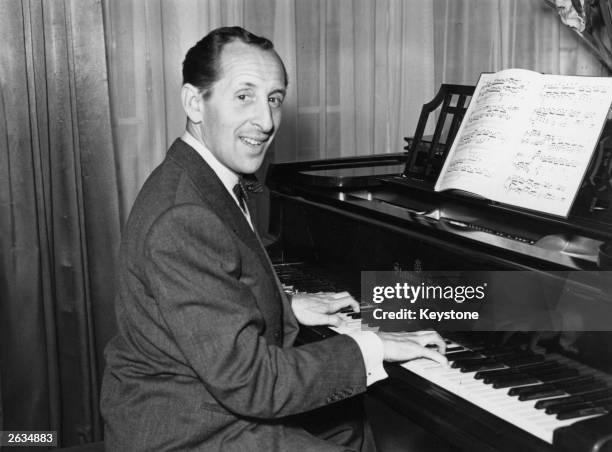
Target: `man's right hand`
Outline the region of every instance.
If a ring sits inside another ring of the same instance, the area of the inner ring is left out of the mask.
[[[376,333],[383,343],[383,360],[393,362],[400,362],[423,357],[438,362],[443,365],[448,365],[448,361],[444,355],[445,351],[445,343],[442,337],[434,331],[419,331],[415,332],[389,333],[382,332]]]

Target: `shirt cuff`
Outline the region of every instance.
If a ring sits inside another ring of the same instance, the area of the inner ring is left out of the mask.
[[[387,374],[384,368],[383,363],[384,351],[382,341],[373,331],[354,331],[346,334],[356,341],[361,351],[366,372],[366,385],[369,386],[378,381],[387,378]]]

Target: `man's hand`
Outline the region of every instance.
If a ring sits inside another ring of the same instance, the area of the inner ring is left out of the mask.
[[[383,360],[392,362],[405,361],[422,357],[430,359],[444,365],[448,365],[448,361],[444,355],[445,351],[445,343],[441,336],[434,331],[419,331],[415,332],[389,333],[377,333],[383,344]]]
[[[291,304],[293,312],[299,323],[310,326],[321,325],[340,326],[342,322],[342,317],[336,313],[349,305],[355,312],[359,312],[359,303],[347,292],[334,293],[328,292],[324,292],[312,294],[308,293],[300,293],[292,295]]]

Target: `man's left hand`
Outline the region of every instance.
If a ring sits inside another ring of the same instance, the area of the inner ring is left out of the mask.
[[[320,293],[297,293],[292,296],[291,305],[293,312],[299,323],[310,326],[323,325],[336,326],[340,326],[343,321],[338,311],[350,306],[355,312],[359,312],[359,303],[347,292],[341,292],[337,293],[329,292],[322,292]]]

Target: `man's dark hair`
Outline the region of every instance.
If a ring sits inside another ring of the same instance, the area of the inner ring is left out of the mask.
[[[220,77],[220,59],[222,50],[225,45],[237,40],[264,50],[273,52],[278,58],[282,67],[286,86],[288,82],[286,69],[282,60],[275,51],[272,42],[266,38],[255,35],[240,27],[223,27],[213,30],[188,50],[183,65],[183,84],[189,83],[203,91],[206,99],[210,94],[210,88]]]

